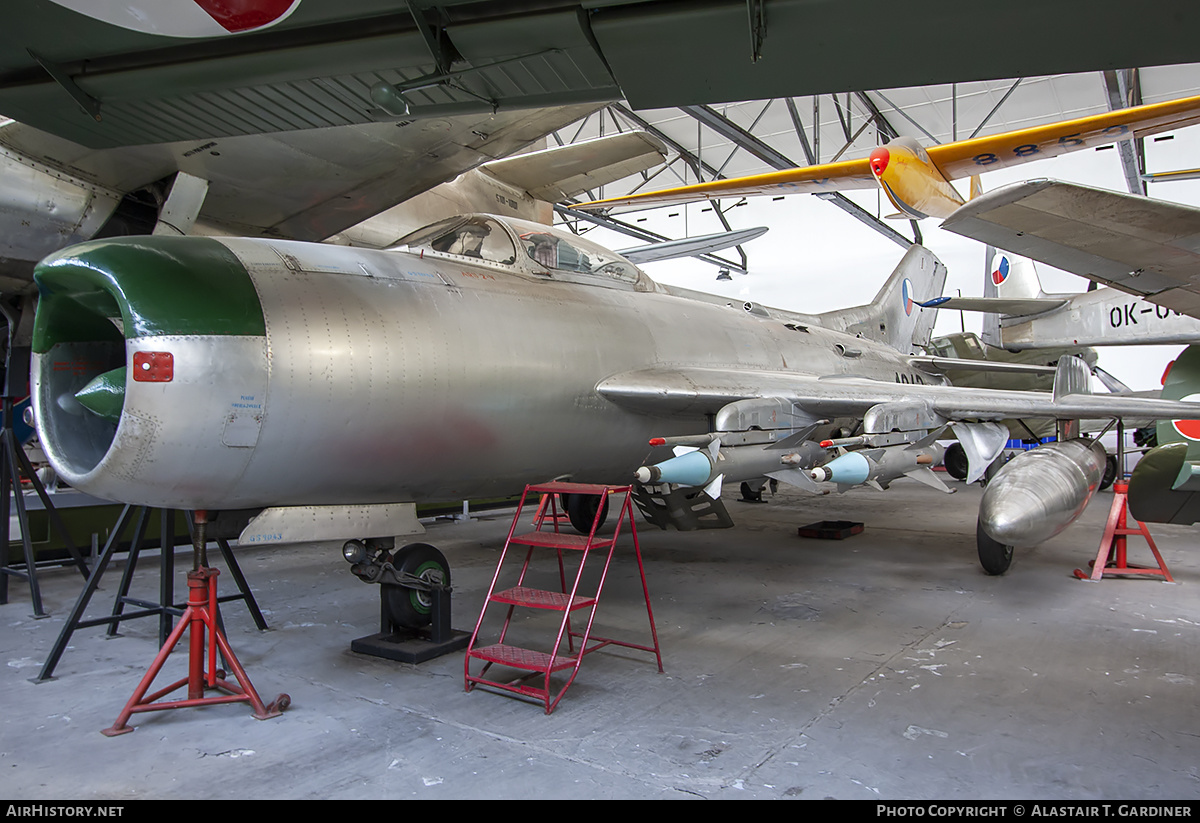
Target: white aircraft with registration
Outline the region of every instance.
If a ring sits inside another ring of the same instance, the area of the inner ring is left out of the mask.
[[[1022,351],[1053,348],[1119,345],[1182,344],[1200,341],[1200,319],[1112,288],[1100,288],[1073,294],[1048,294],[1044,292],[1033,261],[1004,251],[993,253],[987,277],[995,292],[994,296],[972,297],[941,297],[921,303],[926,308],[972,311],[995,315],[995,322],[985,324],[983,339],[987,344],[1011,351]]]

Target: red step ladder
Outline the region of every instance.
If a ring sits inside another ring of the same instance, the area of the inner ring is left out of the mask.
[[[1090,574],[1078,569],[1073,572],[1077,578],[1097,582],[1105,576],[1158,576],[1169,582],[1175,582],[1145,524],[1135,519],[1136,528],[1129,528],[1127,521],[1127,502],[1128,484],[1119,479],[1113,486],[1114,498],[1096,559],[1089,562],[1091,569]],[[1157,561],[1157,566],[1131,565],[1127,563],[1127,536],[1140,535],[1146,540]]]
[[[585,655],[611,644],[654,653],[660,673],[663,666],[633,514],[630,486],[554,482],[527,486],[520,502],[464,660],[465,689],[470,692],[478,683],[539,700],[550,715],[575,678]],[[591,636],[596,610],[623,524],[627,518],[644,594],[653,644],[648,646],[615,639]],[[546,651],[523,648],[505,643],[517,607],[561,614],[553,643]],[[599,499],[589,535],[560,532],[559,495],[598,495]],[[560,584],[558,592],[525,586],[535,551],[546,548],[556,550]],[[500,604],[507,607],[497,641],[491,645],[479,645],[480,632],[491,605]],[[515,586],[496,591],[512,546],[528,546]],[[623,494],[612,535],[596,535],[607,499]],[[533,495],[541,496],[532,532],[516,535],[526,501]],[[593,551],[604,560],[594,592],[580,591]],[[491,679],[485,676],[494,665],[526,672],[508,680]],[[568,581],[564,552],[578,552],[579,562],[573,581]],[[571,627],[571,614],[578,612],[587,620],[582,632]],[[565,683],[555,690],[550,675],[570,670]],[[477,661],[484,663],[477,673],[472,675],[472,664]]]

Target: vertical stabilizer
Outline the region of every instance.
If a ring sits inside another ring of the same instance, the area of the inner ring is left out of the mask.
[[[1044,297],[1033,261],[989,246],[985,249],[985,270],[982,297],[989,298],[1027,299]],[[1001,315],[993,312],[986,312],[983,318],[981,338],[984,343],[997,347],[1005,347],[1001,331]]]
[[[884,343],[904,353],[917,352],[930,341],[937,311],[923,308],[917,304],[940,294],[945,286],[947,268],[929,249],[913,244],[870,304],[826,313],[818,317],[823,326]]]
[[[996,347],[1002,347],[1002,341],[999,320],[999,314],[988,312],[983,315],[981,334],[981,339],[985,344]],[[984,264],[985,272],[982,296],[986,298],[994,298],[998,296],[997,287],[990,275],[992,261],[996,256],[997,250],[988,244],[985,248],[985,257]]]
[[[1032,299],[1045,297],[1033,261],[1001,250],[988,248],[991,253],[991,263],[985,279],[985,290],[989,282],[995,287],[995,296],[1008,299]]]

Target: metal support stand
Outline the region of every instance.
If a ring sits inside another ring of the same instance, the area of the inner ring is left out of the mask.
[[[427,628],[416,629],[397,626],[389,619],[385,595],[381,584],[381,632],[351,641],[351,651],[406,663],[418,663],[466,648],[471,636],[469,632],[455,630],[451,626],[451,593],[443,586],[431,586],[431,623]]]
[[[217,579],[219,571],[207,566],[205,529],[206,513],[197,510],[194,514],[195,529],[193,533],[193,569],[187,576],[189,595],[187,608],[113,726],[101,732],[107,736],[117,736],[134,730],[125,724],[134,713],[235,702],[249,702],[254,709],[254,718],[262,720],[279,716],[290,704],[290,696],[282,693],[271,705],[264,705],[217,624]],[[146,693],[177,643],[190,629],[188,676],[150,695]],[[216,655],[218,647],[237,680],[237,685],[225,681],[225,672],[216,669]],[[185,685],[189,688],[187,699],[159,703],[155,702]],[[205,690],[221,690],[226,694],[204,697]]]
[[[0,552],[0,604],[8,603],[8,579],[11,575],[28,581],[35,618],[41,619],[49,615],[44,611],[37,575],[37,568],[75,564],[85,581],[90,574],[85,559],[70,537],[65,525],[17,439],[14,428],[14,394],[23,391],[28,382],[30,352],[28,348],[9,349],[3,394],[0,398]],[[22,473],[27,477],[41,500],[53,527],[61,537],[71,555],[70,559],[37,562],[34,557],[28,515],[21,486]],[[23,566],[9,565],[10,539],[10,515],[12,505],[16,508],[23,549]]]
[[[1127,524],[1127,498],[1128,486],[1123,478],[1113,484],[1114,499],[1096,558],[1089,562],[1091,569],[1090,574],[1078,569],[1073,572],[1076,577],[1083,580],[1098,581],[1105,576],[1155,576],[1163,578],[1165,582],[1175,582],[1146,526],[1135,519],[1136,528],[1129,528]],[[1127,564],[1127,535],[1141,535],[1147,542],[1159,565],[1153,567]]]
[[[160,586],[158,603],[132,598],[129,593],[133,573],[139,557],[152,508],[125,505],[99,558],[63,627],[35,683],[49,680],[74,631],[79,628],[108,625],[107,637],[116,637],[120,622],[144,617],[159,616],[159,644],[165,644],[171,629],[173,618],[181,616],[185,609],[174,604],[174,551],[175,545],[174,510],[161,510],[160,547]],[[84,620],[83,616],[124,534],[135,515],[137,519],[129,549],[129,557],[110,616]],[[226,540],[218,538],[217,543],[227,566],[239,589],[239,594],[219,598],[218,602],[244,600],[258,629],[265,631],[268,627]],[[126,612],[125,605],[137,606],[139,610]]]

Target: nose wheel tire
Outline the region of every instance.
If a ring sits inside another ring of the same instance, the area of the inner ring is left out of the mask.
[[[409,628],[422,628],[432,621],[432,595],[429,591],[397,585],[384,585],[382,596],[389,620],[398,627]],[[440,584],[448,587],[451,582],[450,567],[443,554],[431,544],[415,543],[406,546],[396,552],[392,562],[400,576],[407,574],[433,584]]]
[[[597,528],[602,527],[607,517],[608,509],[608,495],[569,494],[565,503],[568,517],[573,528],[581,534],[590,534],[596,518],[597,508],[603,506]]]
[[[1000,543],[992,538],[983,530],[982,525],[977,522],[977,551],[981,565],[986,573],[990,575],[1000,575],[1006,572],[1011,564],[1013,552],[1013,546]]]

